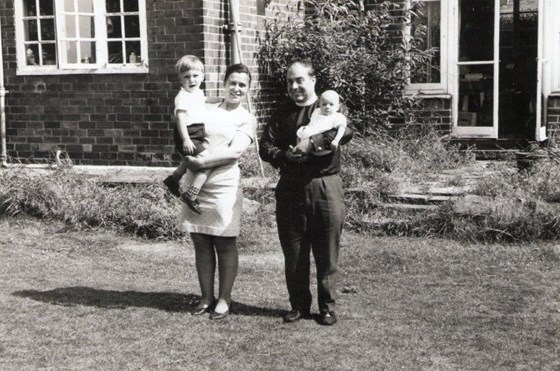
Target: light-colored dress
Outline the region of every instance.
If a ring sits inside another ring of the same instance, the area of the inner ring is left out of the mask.
[[[237,162],[213,168],[198,195],[199,207],[201,211],[200,215],[194,212],[183,204],[179,228],[184,232],[205,234],[226,237],[231,237],[239,235],[242,208],[243,192],[240,186],[240,170]],[[225,148],[230,144],[236,133],[241,132],[253,140],[256,129],[256,120],[246,109],[241,106],[232,111],[227,111],[219,106],[214,109],[210,109],[208,118],[205,124],[207,138],[209,143],[208,148],[210,152],[219,151],[220,147]]]

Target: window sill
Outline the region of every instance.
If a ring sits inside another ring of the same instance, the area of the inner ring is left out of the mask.
[[[416,99],[452,99],[452,95],[447,93],[441,92],[428,92],[424,91],[420,92],[415,91],[411,91],[404,94],[408,97],[412,97]]]
[[[57,75],[66,75],[89,74],[145,74],[149,73],[149,67],[123,67],[121,68],[107,68],[103,69],[91,68],[69,69],[51,69],[47,68],[41,69],[42,68],[24,69],[17,69],[16,75],[20,76]]]

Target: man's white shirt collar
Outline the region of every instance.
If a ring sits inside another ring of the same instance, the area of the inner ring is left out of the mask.
[[[318,99],[317,95],[315,95],[306,101],[302,103],[295,102],[296,105],[302,107],[310,106],[311,105],[315,103]]]

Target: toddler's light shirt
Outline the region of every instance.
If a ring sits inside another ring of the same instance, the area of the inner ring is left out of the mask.
[[[174,115],[176,116],[178,110],[184,110],[187,114],[187,126],[197,123],[204,123],[207,119],[206,98],[202,90],[197,90],[193,92],[190,92],[183,88],[181,89],[175,98],[175,102]]]

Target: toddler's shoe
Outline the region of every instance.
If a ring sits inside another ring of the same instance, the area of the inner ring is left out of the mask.
[[[178,179],[175,175],[171,175],[166,178],[165,178],[163,182],[164,184],[167,188],[170,193],[177,197],[181,197],[180,188],[180,184]]]
[[[187,205],[190,209],[198,214],[202,214],[201,213],[199,206],[200,205],[198,200],[196,199],[190,199],[186,193],[186,192],[180,196],[182,201]]]

